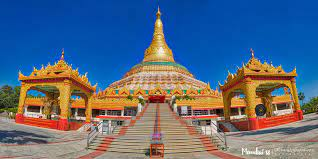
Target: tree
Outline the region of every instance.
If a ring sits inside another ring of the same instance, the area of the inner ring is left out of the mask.
[[[13,92],[13,88],[12,87],[8,85],[5,85],[1,87],[0,90],[2,92],[6,94],[12,94]]]
[[[0,108],[11,108],[16,107],[18,106],[20,90],[20,86],[12,87],[8,85],[5,85],[0,88]]]
[[[318,110],[318,97],[313,97],[315,98],[311,98],[309,102],[304,104],[302,107],[302,111],[303,109],[306,114],[308,113],[317,112]]]
[[[303,101],[302,102],[302,107],[304,105],[303,102],[305,98],[305,96],[303,92],[299,92],[298,95],[299,100]]]

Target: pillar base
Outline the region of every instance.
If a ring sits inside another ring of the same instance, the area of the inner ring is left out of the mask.
[[[259,125],[258,120],[257,118],[248,118],[249,130],[258,130],[259,129]]]
[[[296,112],[298,115],[298,119],[301,120],[303,119],[303,111],[301,110],[296,110]]]
[[[91,119],[87,119],[86,118],[85,123],[91,123]]]
[[[58,130],[61,130],[65,131],[69,130],[69,123],[67,119],[59,119],[58,124]]]
[[[24,123],[24,118],[23,114],[16,114],[15,121],[17,123]]]

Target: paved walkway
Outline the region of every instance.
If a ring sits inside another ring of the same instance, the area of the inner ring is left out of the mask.
[[[304,116],[304,120],[288,124],[266,129],[256,131],[242,132],[238,132],[228,133],[228,144],[230,148],[230,152],[241,156],[245,158],[298,158],[317,158],[318,154],[318,114],[310,114]],[[252,154],[256,151],[256,147],[258,151],[258,155]],[[244,154],[242,156],[242,150]]]
[[[86,141],[86,134],[73,131],[64,132],[62,131],[40,128],[24,125],[17,124],[9,121],[1,120],[0,125],[0,158],[14,158],[12,157],[21,158],[65,158],[62,156],[70,156],[70,154],[79,153],[85,151]]]

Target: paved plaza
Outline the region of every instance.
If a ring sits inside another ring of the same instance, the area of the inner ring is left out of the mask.
[[[280,126],[256,131],[242,132],[236,132],[228,133],[228,144],[230,148],[229,152],[245,158],[299,158],[318,158],[318,114],[310,114],[304,116],[304,120]],[[259,153],[256,155],[253,153],[256,152],[256,147]],[[242,150],[244,154],[242,156]]]
[[[316,158],[313,156],[318,156],[318,115],[316,114],[304,115],[304,120],[297,122],[264,130],[245,132],[238,132],[228,133],[228,144],[230,148],[228,152],[237,156],[240,156],[244,158]],[[75,131],[69,131],[67,132],[29,126],[16,124],[14,122],[1,119],[0,122],[0,158],[77,158],[93,152],[93,150],[86,150],[86,134]],[[129,154],[109,153],[104,153],[97,158],[146,158],[148,157]],[[204,153],[177,155],[168,157],[171,158],[212,158],[212,156]],[[242,154],[242,147],[243,149],[244,156]]]

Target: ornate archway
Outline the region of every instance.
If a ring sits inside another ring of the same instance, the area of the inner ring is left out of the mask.
[[[24,114],[23,110],[28,89],[35,89],[46,94],[48,98],[58,97],[60,102],[60,106],[61,112],[59,117],[58,126],[58,130],[68,130],[69,120],[68,122],[70,112],[69,111],[71,97],[72,93],[83,98],[85,100],[86,114],[86,122],[91,122],[91,112],[92,108],[91,103],[93,94],[96,90],[96,86],[92,86],[88,80],[87,75],[88,74],[82,75],[79,74],[78,69],[74,70],[71,65],[68,65],[64,59],[64,50],[61,57],[59,61],[53,65],[48,64],[45,68],[42,64],[42,68],[38,70],[35,67],[33,71],[28,77],[19,72],[19,79],[21,82],[20,98],[19,100],[18,111],[16,117],[16,123],[24,123]],[[55,87],[57,89],[51,89]]]
[[[256,106],[256,98],[262,98],[262,101],[265,106],[270,109],[269,104],[270,106],[271,97],[270,93],[274,90],[283,86],[290,88],[294,104],[294,112],[297,116],[300,121],[303,117],[302,112],[300,108],[297,92],[295,77],[297,76],[296,69],[288,73],[283,70],[281,66],[275,67],[271,64],[265,63],[267,62],[261,63],[258,59],[254,57],[254,51],[251,49],[252,56],[248,63],[237,70],[236,74],[229,73],[225,82],[224,85],[220,85],[220,89],[222,90],[224,106],[224,115],[226,121],[230,121],[230,112],[231,100],[235,93],[241,93],[245,95],[245,99],[247,107],[246,109],[247,119],[248,117],[249,130],[255,130],[260,128],[256,114],[255,110]],[[268,113],[269,116],[272,115]],[[239,92],[236,90],[240,90]]]

